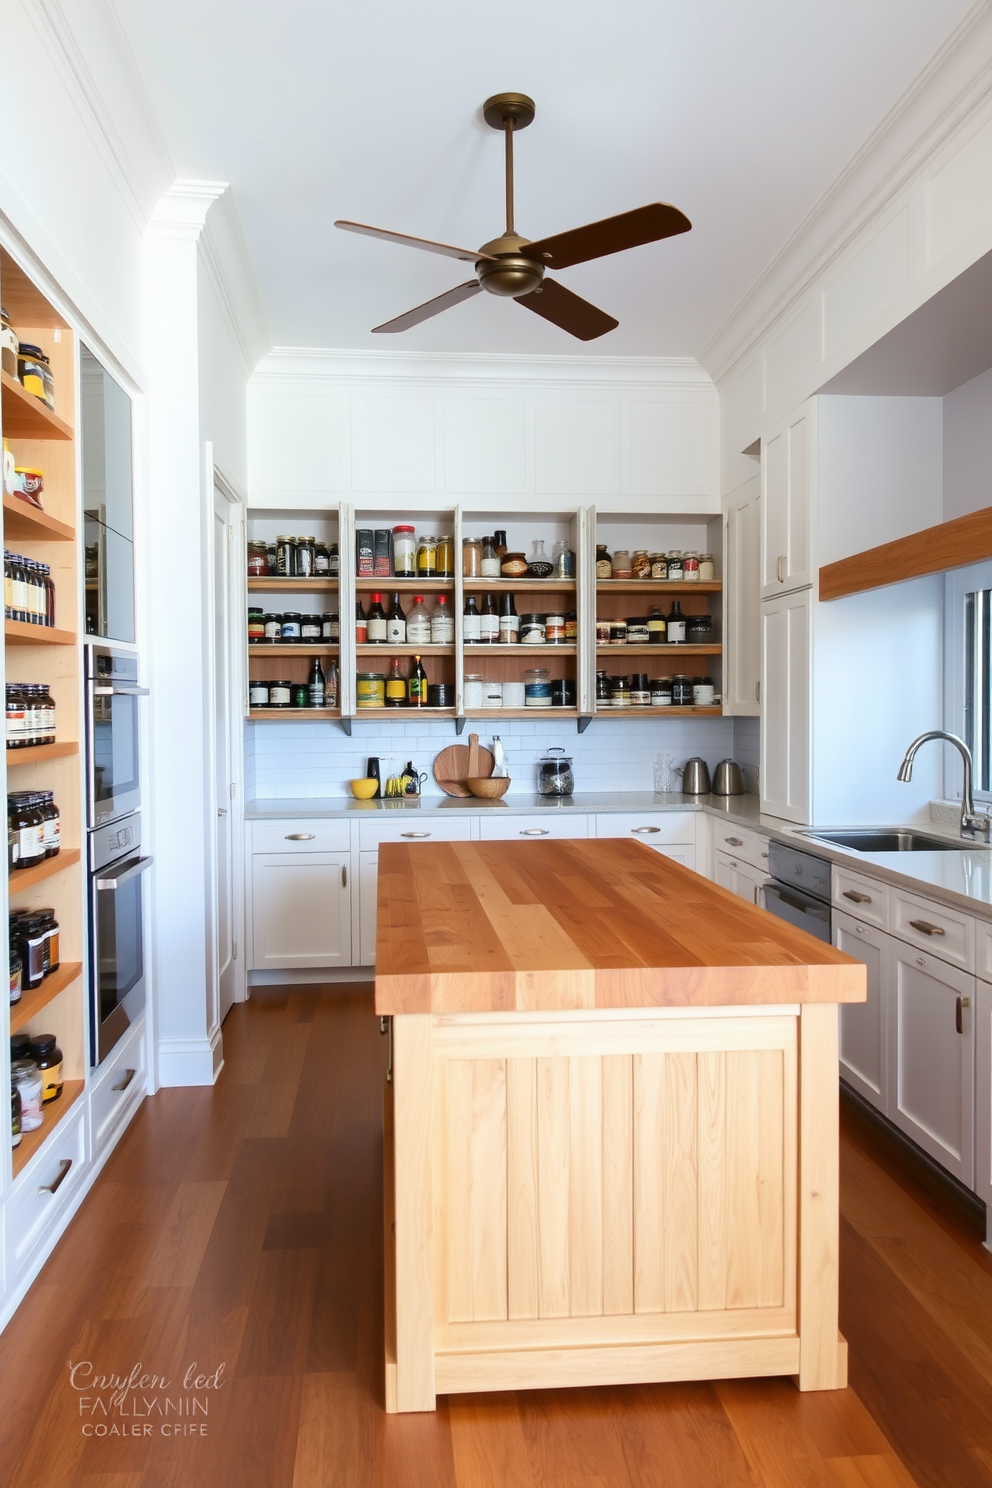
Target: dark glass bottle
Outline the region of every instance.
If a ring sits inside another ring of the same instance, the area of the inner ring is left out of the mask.
[[[480,618],[480,642],[492,644],[499,642],[499,617],[493,593],[485,593]]]
[[[393,594],[392,602],[387,619],[387,630],[386,639],[390,645],[401,645],[406,643],[406,617],[400,601],[400,594],[397,592]]]
[[[325,697],[325,680],[319,657],[313,656],[308,678],[309,700],[311,707],[323,708]]]
[[[467,595],[463,615],[463,639],[466,644],[478,643],[481,637],[481,619],[476,600],[475,595]]]
[[[686,622],[681,607],[679,599],[675,597],[667,622],[667,644],[674,644],[684,643],[686,638]]]
[[[411,707],[426,707],[428,696],[428,684],[427,675],[419,655],[415,655],[414,662],[408,681],[408,702]]]
[[[387,620],[381,601],[381,593],[375,592],[370,595],[370,601],[367,616],[367,639],[369,643],[387,643]]]

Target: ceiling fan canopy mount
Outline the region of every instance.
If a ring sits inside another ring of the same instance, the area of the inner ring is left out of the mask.
[[[514,220],[513,135],[533,122],[536,110],[533,100],[521,93],[507,92],[489,97],[482,110],[487,125],[504,133],[506,214],[504,232],[473,251],[343,219],[334,223],[339,228],[473,263],[477,277],[373,329],[378,334],[404,331],[484,290],[501,298],[511,298],[581,340],[592,340],[617,327],[617,321],[553,280],[545,280],[546,269],[564,268],[688,231],[692,224],[677,207],[658,202],[534,242],[516,234]]]

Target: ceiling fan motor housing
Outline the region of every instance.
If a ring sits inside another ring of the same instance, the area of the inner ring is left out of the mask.
[[[540,284],[544,276],[544,266],[538,261],[527,258],[521,251],[530,241],[513,234],[507,233],[481,246],[479,251],[491,257],[476,262],[476,272],[483,288],[494,295],[511,298],[518,298],[534,291]]]

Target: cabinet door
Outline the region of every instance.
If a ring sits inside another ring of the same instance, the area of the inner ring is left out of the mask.
[[[736,862],[724,853],[716,853],[715,858],[715,866],[714,879],[717,884],[732,892],[736,893]]]
[[[760,647],[759,622],[760,590],[760,477],[755,476],[727,500],[725,528],[725,661],[724,710],[726,714],[744,716],[759,714]]]
[[[842,951],[865,964],[867,969],[867,1000],[863,1003],[842,1004],[840,1008],[840,1074],[854,1089],[883,1113],[886,1107],[885,1010],[884,962],[888,937],[877,928],[835,911],[833,918],[833,944]]]
[[[768,874],[752,867],[750,864],[737,860],[737,883],[735,892],[749,903],[756,905],[760,903],[760,888],[768,879]]]
[[[348,880],[349,854],[343,853],[254,854],[252,862],[252,970],[270,970],[348,966],[352,965],[350,895]]]
[[[761,560],[761,593],[764,598],[812,584],[810,500],[810,414],[805,406],[762,441]]]
[[[365,966],[375,966],[377,896],[377,849],[359,853],[359,905],[360,947],[359,964]]]
[[[804,822],[809,819],[810,739],[810,686],[811,592],[807,590],[762,602],[761,807],[763,812],[788,820]]]
[[[975,1026],[976,1048],[975,1093],[975,1193],[986,1203],[988,1231],[986,1245],[992,1240],[992,983],[978,979],[976,986]]]
[[[670,845],[649,843],[653,850],[695,871],[695,844],[681,845]]]
[[[974,1017],[975,977],[888,936],[887,940],[886,991],[889,1023],[886,1115],[905,1133],[963,1183],[971,1187],[974,1180],[974,1084],[975,1052]]]

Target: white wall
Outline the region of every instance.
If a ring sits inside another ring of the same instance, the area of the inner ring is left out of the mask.
[[[943,401],[943,521],[992,505],[992,368],[946,395]]]

